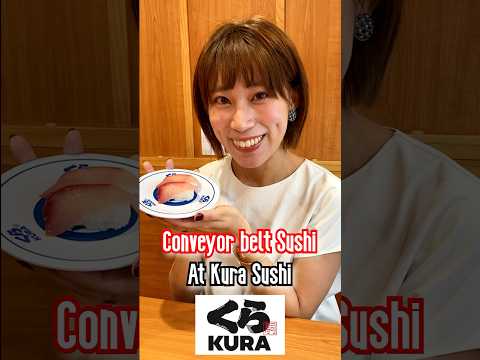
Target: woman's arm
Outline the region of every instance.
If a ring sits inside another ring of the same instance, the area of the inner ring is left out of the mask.
[[[296,258],[293,263],[293,286],[251,286],[252,293],[260,295],[285,295],[285,306],[286,316],[310,319],[313,315],[327,294],[331,286],[340,267],[341,259],[340,251],[323,255],[308,257]],[[261,263],[266,266],[272,266],[266,261]]]
[[[174,299],[179,301],[188,302],[195,302],[195,294],[203,294],[203,286],[188,286],[186,285],[189,267],[189,262],[198,262],[203,260],[202,255],[191,256],[177,255],[172,265],[169,275],[169,283],[171,292]]]

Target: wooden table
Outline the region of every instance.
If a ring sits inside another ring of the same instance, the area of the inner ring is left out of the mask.
[[[175,301],[145,297],[140,296],[140,359],[145,360],[170,359],[190,359],[195,358],[195,314],[194,305]],[[286,318],[286,356],[248,356],[249,359],[265,358],[270,359],[340,359],[340,325],[300,319]],[[216,356],[205,356],[214,359],[231,359],[233,356]],[[184,320],[178,321],[180,313]]]

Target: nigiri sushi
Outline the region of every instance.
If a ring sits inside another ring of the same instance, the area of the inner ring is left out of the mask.
[[[47,199],[43,209],[43,215],[45,223],[45,230],[47,235],[58,235],[77,226],[82,225],[91,230],[106,230],[112,228],[118,228],[127,224],[131,215],[130,207],[136,205],[136,197],[129,193],[113,185],[98,185],[82,184],[64,187],[50,195]]]
[[[56,182],[56,183],[43,193],[40,197],[47,198],[60,189],[73,185],[89,185],[98,184],[113,185],[133,195],[138,195],[138,179],[132,174],[124,169],[112,167],[86,167],[65,172]]]
[[[174,200],[179,201],[192,199],[195,193],[199,191],[200,187],[199,183],[193,176],[189,175],[179,174],[175,174],[177,175],[167,176],[157,187],[157,202],[164,203],[170,200]]]

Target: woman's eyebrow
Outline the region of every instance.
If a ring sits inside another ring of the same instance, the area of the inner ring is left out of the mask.
[[[217,86],[219,87],[214,88],[212,92],[211,93],[212,95],[218,92],[220,92],[229,91],[233,89],[233,87],[221,86]],[[247,89],[255,88],[259,88],[258,87],[266,89],[267,87],[261,82],[257,82],[259,83],[253,83],[248,86],[247,85]]]

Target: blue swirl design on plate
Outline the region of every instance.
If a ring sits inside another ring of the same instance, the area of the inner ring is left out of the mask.
[[[120,228],[115,229],[111,229],[93,232],[84,232],[78,231],[86,228],[83,226],[77,226],[72,229],[56,236],[67,240],[80,241],[96,241],[109,239],[119,235],[128,231],[137,221],[138,215],[134,209],[130,209],[131,212],[129,222],[124,226]],[[41,198],[36,204],[33,210],[34,218],[40,228],[45,229],[45,222],[43,218],[43,208],[47,199]]]
[[[180,206],[192,203],[198,196],[198,195],[195,191],[192,199],[188,200],[176,201],[173,199],[170,200],[164,203],[163,204],[163,205],[174,206]],[[155,188],[154,193],[153,191],[153,196],[158,202],[158,188]]]

